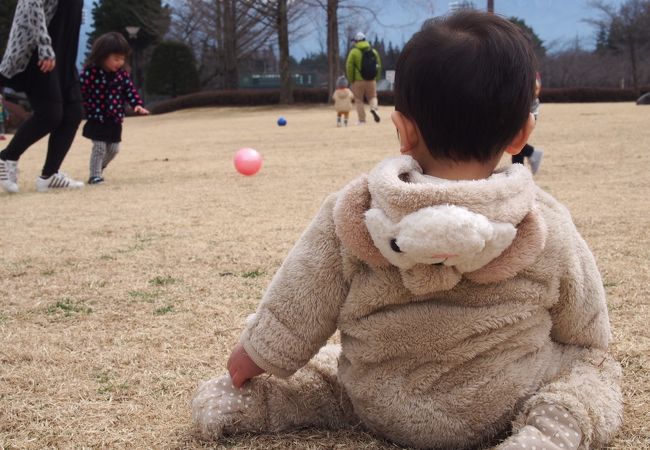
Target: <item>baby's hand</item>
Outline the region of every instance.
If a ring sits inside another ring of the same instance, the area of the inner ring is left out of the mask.
[[[232,382],[235,387],[240,388],[249,380],[265,372],[265,371],[254,362],[246,352],[242,345],[239,342],[233,350],[228,361],[227,366]]]
[[[137,114],[145,115],[149,115],[150,113],[148,110],[143,107],[139,105],[135,107],[134,110]]]

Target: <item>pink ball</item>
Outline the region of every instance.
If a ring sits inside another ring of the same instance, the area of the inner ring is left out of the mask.
[[[238,172],[246,176],[251,176],[257,173],[261,169],[262,163],[262,157],[255,149],[249,148],[241,148],[236,153],[233,159],[234,165]]]

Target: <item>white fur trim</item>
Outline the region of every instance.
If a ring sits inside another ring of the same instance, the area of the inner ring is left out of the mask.
[[[496,172],[487,179],[475,180],[464,180],[441,184],[426,182],[419,165],[412,157],[404,155],[383,160],[368,176],[368,188],[372,199],[370,207],[382,209],[395,223],[410,212],[429,206],[448,204],[461,205],[474,212],[483,215],[489,219],[510,223],[516,226],[528,213],[533,206],[536,190],[530,171],[522,165],[513,164]]]
[[[245,326],[250,326],[256,321],[257,317],[255,313],[248,315],[245,320]]]

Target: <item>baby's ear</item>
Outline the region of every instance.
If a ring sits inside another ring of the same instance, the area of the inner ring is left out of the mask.
[[[506,148],[506,152],[512,155],[519,154],[528,141],[531,134],[535,128],[536,122],[533,114],[529,113],[528,119],[524,125]]]
[[[392,111],[391,118],[397,130],[400,142],[400,153],[405,154],[409,154],[409,152],[415,148],[419,141],[419,136],[417,126],[414,122],[399,111]]]

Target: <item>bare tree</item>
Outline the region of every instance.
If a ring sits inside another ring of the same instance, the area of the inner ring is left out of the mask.
[[[299,29],[307,9],[307,3],[303,0],[239,0],[247,7],[259,14],[263,23],[275,30],[277,36],[281,84],[280,103],[293,103],[293,97],[291,77],[289,37],[291,31],[289,24],[291,23],[294,30]],[[295,38],[300,38],[293,33]]]
[[[336,80],[340,72],[340,58],[339,35],[338,11],[340,0],[327,0],[327,48],[328,70],[328,75],[327,79],[328,83],[328,92],[331,93],[334,88]]]
[[[169,32],[169,38],[186,43],[194,51],[199,72],[203,72],[205,59],[204,55],[207,51],[209,45],[207,35],[204,24],[205,18],[200,12],[202,3],[195,1],[188,1],[177,7],[172,8],[171,13],[171,24]]]
[[[547,51],[546,56],[540,59],[540,70],[545,87],[562,88],[585,87],[599,87],[622,88],[632,86],[631,67],[626,54],[618,51],[602,51],[583,48],[580,40],[576,38],[573,42],[550,41],[546,43]],[[638,83],[642,86],[650,83],[650,60],[640,59],[638,69]]]
[[[647,56],[650,50],[650,0],[626,0],[617,10],[602,0],[593,0],[590,5],[601,12],[602,18],[588,21],[603,30],[607,30],[609,42],[615,48],[625,53],[629,63],[633,87],[638,90],[639,84],[639,71],[640,61]]]
[[[275,7],[276,17],[276,27],[278,35],[278,43],[280,67],[281,88],[280,93],[280,104],[288,104],[293,102],[293,96],[289,56],[289,46],[288,8],[287,0],[277,0]]]
[[[173,9],[171,37],[187,43],[195,53],[201,76],[201,83],[204,87],[220,77],[222,87],[230,89],[237,88],[241,63],[266,46],[275,34],[275,27],[270,25],[262,13],[242,0],[186,0],[174,4]]]
[[[371,23],[392,28],[413,25],[409,24],[383,24],[378,16],[381,6],[370,0],[171,0],[173,19],[170,37],[187,43],[194,50],[201,76],[201,84],[205,86],[219,79],[224,87],[235,88],[243,62],[262,49],[267,49],[275,35],[279,54],[283,101],[291,101],[291,84],[289,43],[300,39],[315,29],[304,25],[309,12],[318,23],[325,16],[326,27],[318,28],[327,30],[328,86],[333,89],[337,77],[341,75],[341,47],[347,49],[350,36],[360,29],[368,31]],[[400,7],[421,11],[433,12],[433,0],[409,0],[398,2]]]
[[[318,8],[325,12],[327,30],[328,88],[329,92],[333,91],[336,80],[341,73],[341,57],[340,50],[342,46],[347,47],[350,36],[360,29],[368,29],[369,23],[373,22],[385,27],[395,28],[395,25],[383,24],[379,18],[381,7],[378,3],[370,0],[303,0],[306,5]],[[407,1],[403,0],[399,2],[400,7],[414,7],[420,11],[424,10],[433,14],[433,2],[429,0],[411,0]],[[343,23],[343,27],[345,40],[341,43],[340,28]],[[413,24],[404,24],[401,26],[408,26]],[[385,6],[388,2],[382,2]]]

